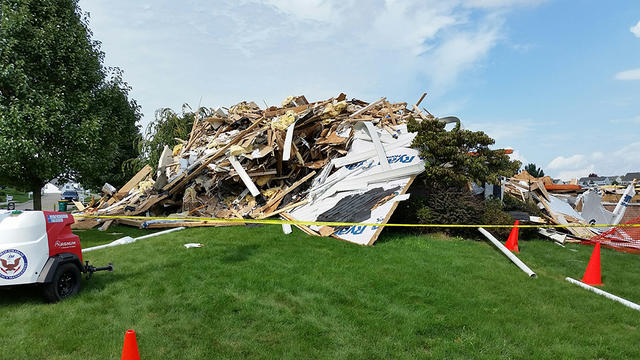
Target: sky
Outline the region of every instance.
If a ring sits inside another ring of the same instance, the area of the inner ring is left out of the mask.
[[[484,131],[496,140],[495,148],[514,148],[514,156],[525,163],[535,162],[548,175],[566,180],[595,173],[601,176],[620,175],[640,169],[640,1],[556,0],[374,0],[364,1],[342,0],[185,0],[181,1],[79,0],[82,9],[90,14],[90,27],[105,53],[105,65],[122,68],[132,96],[142,107],[144,126],[154,119],[156,109],[168,107],[179,112],[185,103],[210,107],[229,106],[244,100],[276,106],[289,95],[304,95],[311,101],[326,99],[344,92],[350,98],[373,101],[385,96],[391,101],[415,103],[424,91],[429,93],[421,105],[437,117],[459,116],[465,128]]]

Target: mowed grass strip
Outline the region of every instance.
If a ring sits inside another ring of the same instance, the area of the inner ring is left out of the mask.
[[[527,358],[640,358],[640,313],[564,281],[565,276],[581,278],[593,247],[571,244],[565,249],[545,241],[520,242],[520,258],[539,274],[539,279],[530,279],[487,242],[431,237],[385,235],[374,247],[363,247],[325,238],[310,237],[298,231],[284,236],[279,226],[190,229],[88,254],[85,258],[97,266],[112,262],[117,266],[114,273],[96,273],[77,297],[52,305],[43,304],[33,288],[0,292],[2,331],[0,351],[15,358],[44,359],[118,359],[126,329],[136,329],[142,359],[289,358],[375,358]],[[639,303],[638,256],[602,249],[604,289]],[[182,245],[191,241],[205,244],[203,248],[187,249]]]

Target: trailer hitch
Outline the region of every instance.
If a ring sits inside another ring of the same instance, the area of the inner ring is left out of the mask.
[[[92,279],[91,278],[94,272],[101,271],[106,271],[113,272],[113,265],[114,264],[110,263],[106,266],[102,267],[95,267],[91,265],[90,266],[88,261],[85,262],[85,267],[84,272],[88,274],[87,275],[86,280]]]

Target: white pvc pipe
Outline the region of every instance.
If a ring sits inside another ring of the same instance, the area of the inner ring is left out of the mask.
[[[531,277],[537,277],[537,275],[525,264],[510,251],[501,243],[487,231],[484,228],[480,227],[477,229],[484,235],[517,266]]]
[[[141,240],[153,237],[167,234],[175,231],[179,231],[185,229],[185,227],[176,227],[178,228],[174,228],[158,232],[142,236],[138,237],[134,239],[135,241],[140,240]]]
[[[119,239],[107,244],[99,245],[94,247],[83,249],[81,253],[84,253],[105,248],[118,246],[120,245],[133,243],[139,240],[147,239],[148,238],[166,234],[177,231],[185,229],[185,227],[178,227],[158,232],[150,234],[135,238],[132,238],[128,236]]]
[[[637,304],[622,298],[599,289],[576,280],[566,276],[565,280],[569,281],[569,282],[600,295],[604,296],[607,298],[618,302],[629,308],[640,311],[640,305]]]

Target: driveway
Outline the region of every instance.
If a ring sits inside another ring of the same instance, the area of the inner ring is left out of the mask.
[[[57,211],[57,201],[60,200],[60,194],[42,194],[42,210],[53,211],[53,210]],[[16,203],[16,210],[33,210],[33,201],[32,200],[22,203]]]

